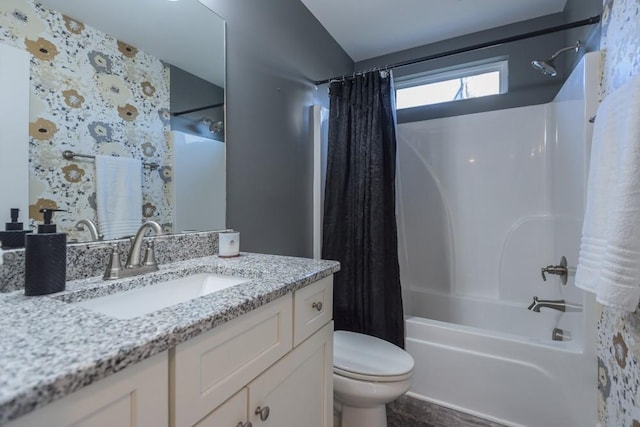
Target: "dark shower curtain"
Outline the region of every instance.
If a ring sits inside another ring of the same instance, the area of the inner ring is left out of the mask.
[[[404,348],[404,328],[397,248],[397,229],[395,211],[396,137],[394,96],[390,74],[375,71],[330,84],[330,110],[322,258],[341,261],[341,271],[334,276],[334,317],[336,330],[349,330],[379,337]]]

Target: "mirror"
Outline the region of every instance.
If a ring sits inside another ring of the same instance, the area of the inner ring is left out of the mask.
[[[104,195],[96,194],[95,160],[83,156],[106,155],[137,158],[147,165],[157,164],[155,168],[143,167],[141,212],[143,220],[156,220],[168,232],[224,228],[225,195],[224,150],[225,23],[221,18],[197,0],[85,0],[81,1],[63,0],[3,0],[0,4],[0,43],[27,51],[31,56],[30,106],[25,125],[29,127],[29,164],[15,167],[29,167],[29,222],[24,211],[20,220],[32,223],[41,221],[40,208],[64,209],[55,218],[59,230],[68,233],[70,241],[90,241],[89,231],[75,230],[77,220],[88,219],[98,223],[97,205]],[[66,149],[77,154],[70,161],[61,155]],[[212,213],[203,208],[207,199],[218,212]],[[194,191],[194,183],[205,184],[214,180],[216,185],[201,185],[201,189]],[[212,170],[217,173],[202,179],[198,174]],[[202,161],[205,155],[213,155],[211,162]],[[14,142],[0,139],[0,145]],[[201,172],[195,171],[197,162]]]

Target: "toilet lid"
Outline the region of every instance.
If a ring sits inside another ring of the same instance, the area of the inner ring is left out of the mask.
[[[413,371],[414,365],[414,360],[409,354],[400,348],[386,341],[372,336],[346,331],[334,331],[334,368],[345,373],[351,373],[363,376],[386,377],[396,377],[405,375]]]

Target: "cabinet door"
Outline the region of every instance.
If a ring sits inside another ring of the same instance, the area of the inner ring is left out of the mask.
[[[76,427],[103,427],[152,426],[157,427],[168,426],[168,360],[166,351],[77,391],[41,409],[35,411],[8,424],[7,427],[32,427],[36,426],[59,427],[71,426]]]
[[[249,385],[249,416],[253,427],[331,427],[333,422],[333,365],[333,323],[331,321]],[[266,418],[266,407],[269,413]]]
[[[292,295],[287,295],[177,346],[172,360],[170,372],[175,403],[171,418],[176,427],[192,426],[241,389],[292,349]]]
[[[194,427],[236,427],[239,425],[244,426],[247,420],[247,411],[248,389],[244,388],[223,404],[194,425]]]

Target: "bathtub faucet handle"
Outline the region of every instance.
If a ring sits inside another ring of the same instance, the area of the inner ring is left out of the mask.
[[[561,281],[563,285],[567,283],[568,270],[566,257],[562,256],[561,260],[559,265],[548,265],[547,267],[543,267],[541,270],[542,280],[547,281],[545,273],[549,274],[558,275],[560,276]]]

